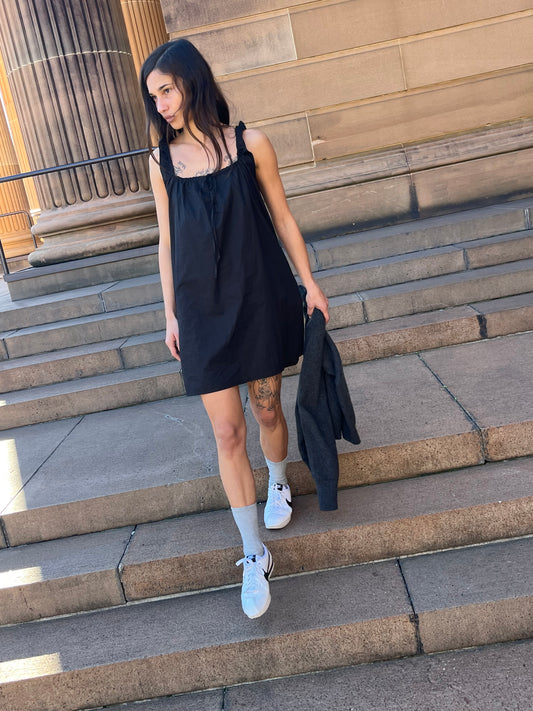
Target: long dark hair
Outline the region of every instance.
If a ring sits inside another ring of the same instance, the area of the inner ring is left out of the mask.
[[[224,134],[223,127],[229,125],[229,107],[214,77],[210,67],[202,55],[191,42],[185,39],[179,39],[165,43],[154,50],[144,62],[140,72],[140,82],[147,120],[146,129],[148,147],[152,146],[151,135],[154,130],[158,140],[165,139],[169,144],[179,132],[172,128],[157,111],[154,102],[148,93],[147,80],[150,73],[155,70],[172,76],[176,85],[184,94],[183,104],[182,108],[185,128],[202,145],[201,141],[189,131],[192,121],[202,134],[206,136],[214,147],[216,158],[216,171],[222,167],[223,155],[220,145],[220,139],[226,151],[229,154]],[[203,146],[208,156],[207,147]]]

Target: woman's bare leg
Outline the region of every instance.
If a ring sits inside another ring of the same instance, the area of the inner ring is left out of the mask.
[[[254,415],[260,426],[260,436],[261,444],[269,472],[268,496],[264,511],[264,522],[266,527],[270,529],[277,529],[285,527],[290,521],[292,516],[292,501],[286,473],[287,463],[288,430],[285,418],[282,411],[280,397],[282,377],[281,374],[269,378],[258,380],[248,383],[251,406]]]
[[[268,609],[271,599],[268,580],[273,568],[272,556],[263,543],[259,533],[256,501],[255,482],[246,450],[246,425],[238,386],[226,390],[201,396],[211,422],[217,445],[220,475],[231,506],[232,514],[242,536],[244,556],[238,563],[243,565],[243,584],[241,592],[242,609],[249,618],[259,617]]]
[[[280,396],[282,376],[278,375],[249,382],[248,387],[250,403],[254,416],[260,427],[260,441],[265,458],[273,462],[279,462],[285,459],[287,455],[288,439],[288,430],[286,422],[281,406]]]
[[[217,446],[220,476],[231,507],[242,507],[256,503],[256,496],[255,483],[246,449],[246,426],[240,394],[238,386],[213,393],[202,395],[202,400],[212,425]]]

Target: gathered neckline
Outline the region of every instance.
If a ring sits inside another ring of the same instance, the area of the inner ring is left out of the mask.
[[[171,161],[173,177],[180,181],[199,180],[215,176],[222,173],[227,171],[235,166],[239,161],[239,154],[237,154],[230,164],[219,169],[201,175],[183,176],[176,174],[175,170],[175,166]],[[170,156],[170,149],[169,151],[169,158]]]

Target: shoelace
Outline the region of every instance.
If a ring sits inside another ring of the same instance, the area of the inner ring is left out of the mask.
[[[264,576],[264,572],[261,566],[258,562],[255,556],[248,556],[237,561],[236,565],[238,566],[242,564],[244,565],[243,574],[243,582],[242,589],[246,592],[254,592],[259,589],[259,583]]]
[[[283,508],[287,504],[287,500],[284,494],[282,489],[279,489],[277,484],[275,484],[271,487],[270,494],[268,499],[268,503],[269,507],[278,508]]]

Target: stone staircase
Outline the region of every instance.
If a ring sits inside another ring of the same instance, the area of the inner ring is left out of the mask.
[[[529,229],[529,202],[423,220],[413,225],[401,225],[312,242],[308,247],[317,278],[331,300],[331,328],[337,341],[342,341],[346,364],[357,361],[358,336],[386,329],[390,339],[391,318],[419,314],[413,322],[421,333],[432,329],[436,309],[442,328],[453,329],[459,318],[471,316],[475,328],[483,330],[488,308],[492,315],[520,311],[533,307],[533,230]],[[43,296],[5,302],[0,321],[0,373],[4,403],[0,409],[0,428],[4,429],[180,395],[184,392],[177,364],[170,361],[163,339],[164,318],[158,274],[148,274]],[[145,257],[146,270],[155,266],[153,251]],[[409,320],[392,324],[392,328],[409,328]],[[451,344],[476,338],[470,334]],[[521,295],[517,301],[508,300],[513,295]],[[108,277],[114,273],[107,263]],[[510,332],[524,328],[511,326]],[[463,305],[462,312],[452,309]],[[352,333],[345,329],[359,327]],[[416,342],[412,350],[421,349]]]
[[[360,447],[339,441],[340,483],[338,512],[319,513],[311,478],[297,451],[293,408],[299,369],[287,371],[282,392],[290,431],[289,474],[295,501],[293,522],[285,530],[264,532],[275,561],[271,609],[261,618],[250,622],[240,610],[239,540],[217,473],[216,448],[200,398],[184,398],[181,379],[162,342],[162,307],[150,249],[138,255],[134,275],[121,262],[77,265],[79,289],[2,302],[1,350],[3,481],[0,490],[0,707],[15,711],[79,710],[122,704],[122,711],[203,711],[235,709],[369,709],[355,704],[372,683],[359,665],[373,663],[371,677],[405,669],[405,678],[431,663],[432,653],[482,646],[496,679],[499,659],[515,659],[507,675],[517,688],[519,670],[531,665],[531,644],[514,641],[533,637],[533,235],[528,201],[316,241],[308,246],[316,272],[330,298],[332,332],[342,356],[362,439]],[[255,424],[243,391],[250,455],[261,501],[266,497],[266,474]],[[395,687],[379,709],[398,708]],[[340,704],[337,680],[354,695]],[[89,286],[95,271],[112,278]],[[472,652],[452,653],[467,666]]]

